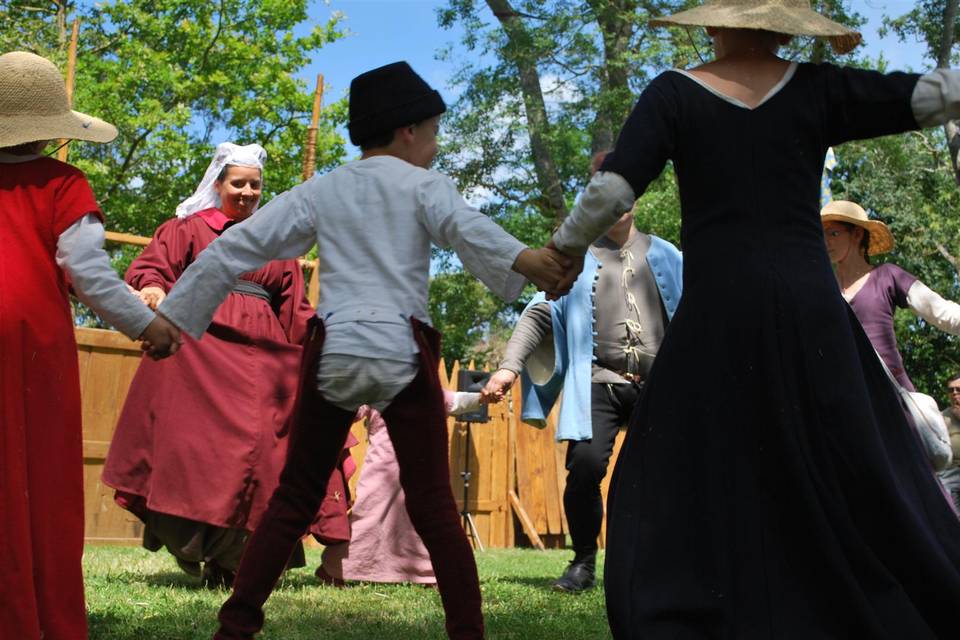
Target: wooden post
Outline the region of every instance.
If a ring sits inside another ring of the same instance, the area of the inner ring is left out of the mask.
[[[318,258],[312,261],[313,265],[307,288],[307,296],[308,300],[313,307],[317,307],[319,300],[319,269],[320,263]]]
[[[73,98],[75,79],[75,71],[80,21],[77,17],[73,22],[71,39],[68,51],[66,78],[65,82],[68,104],[71,109],[73,105]],[[62,139],[58,142],[61,146],[57,154],[58,159],[63,162],[67,162],[68,152],[67,140]]]
[[[521,524],[522,529],[527,536],[534,547],[540,550],[545,550],[545,546],[536,529],[536,527],[520,500],[515,491],[509,490],[509,500],[514,512]]]
[[[302,180],[306,181],[315,173],[316,142],[320,113],[322,107],[323,85],[323,75],[318,73],[317,78],[313,104],[311,124],[307,131],[303,158],[302,173]],[[310,303],[315,307],[318,303],[319,295],[319,259],[313,261],[313,266],[307,286],[307,296]]]
[[[318,73],[314,98],[311,125],[307,131],[307,136],[305,146],[303,164],[303,180],[305,181],[312,177],[315,171],[316,143],[320,112],[322,107],[323,85],[323,75]]]

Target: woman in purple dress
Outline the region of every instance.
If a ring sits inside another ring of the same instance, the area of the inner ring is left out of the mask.
[[[872,265],[868,257],[890,252],[895,242],[889,228],[882,222],[869,219],[864,209],[855,203],[847,201],[833,201],[822,209],[821,216],[828,253],[843,295],[860,321],[871,343],[900,385],[913,392],[915,388],[905,371],[902,357],[898,349],[894,329],[894,314],[897,307],[908,309],[929,323],[948,333],[960,336],[960,305],[944,299],[908,272],[893,263]]]

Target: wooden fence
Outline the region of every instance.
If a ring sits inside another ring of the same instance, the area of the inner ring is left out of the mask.
[[[469,453],[470,478],[468,504],[484,546],[503,547],[531,544],[540,548],[564,546],[567,531],[562,498],[565,475],[564,459],[566,446],[555,442],[555,413],[550,416],[545,429],[539,430],[522,423],[519,418],[520,398],[517,384],[508,402],[489,406],[489,423],[471,425]],[[114,505],[113,490],[100,483],[100,475],[116,423],[141,356],[139,346],[117,332],[97,329],[76,328],[83,403],[83,438],[86,520],[86,542],[91,543],[140,544],[143,526],[136,517]],[[449,418],[451,485],[458,505],[462,505],[467,425]],[[366,449],[366,434],[361,422],[351,427],[360,444],[351,451],[359,469],[350,482],[353,491],[363,470],[363,460]],[[440,379],[444,387],[454,389],[461,364],[454,361],[448,376],[446,364],[440,362]],[[109,233],[109,241],[143,246],[149,239]],[[305,267],[314,271],[308,282],[308,296],[315,303],[318,288],[313,261],[304,261]],[[622,440],[622,433],[617,442],[611,469]],[[605,499],[608,484],[605,480],[602,491]]]

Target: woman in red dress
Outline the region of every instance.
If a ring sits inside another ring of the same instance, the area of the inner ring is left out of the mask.
[[[297,260],[274,261],[259,270],[245,274],[219,310],[203,341],[185,337],[180,357],[158,362],[145,358],[136,373],[115,432],[103,472],[103,481],[117,490],[116,501],[144,521],[143,545],[154,551],[166,546],[186,573],[201,576],[207,586],[231,585],[248,532],[254,529],[278,481],[286,453],[287,422],[295,400],[302,336],[313,311],[306,299],[303,274]],[[196,194],[177,207],[177,217],[159,226],[149,246],[127,271],[126,279],[154,309],[186,268],[225,228],[254,214],[260,198],[264,151],[259,145],[237,146],[226,142],[220,146]],[[310,531],[327,543],[349,539],[345,482],[353,467],[345,452],[344,464],[334,472],[328,498]]]
[[[111,267],[104,246],[103,216],[82,171],[41,154],[49,139],[68,138],[104,143],[118,135],[113,125],[69,109],[62,77],[53,63],[27,52],[0,54],[0,281],[0,514],[4,520],[0,528],[0,637],[21,640],[83,640],[88,636],[81,567],[84,529],[81,409],[77,351],[68,293],[70,288],[99,315],[133,339],[142,336],[158,347],[175,339],[176,330],[137,301]]]

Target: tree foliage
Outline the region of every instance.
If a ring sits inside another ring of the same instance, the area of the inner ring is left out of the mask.
[[[462,189],[482,196],[485,210],[507,228],[522,227],[525,241],[538,245],[544,243],[587,182],[592,154],[611,148],[638,95],[655,75],[672,67],[688,68],[712,57],[712,44],[703,29],[653,29],[646,26],[649,19],[701,4],[695,0],[452,0],[437,14],[441,26],[464,26],[463,55],[455,81],[463,91],[444,121],[444,150],[440,167],[456,177]],[[680,237],[679,202],[673,170],[669,165],[661,177],[651,184],[636,205],[635,214],[641,228],[678,244]],[[831,51],[814,39],[800,38],[792,42],[785,55],[795,59],[835,60]],[[817,8],[843,22],[855,26],[863,22],[845,0],[819,0]],[[484,327],[486,332],[466,332],[498,344],[504,340],[478,319],[475,328]],[[518,308],[501,306],[503,318]],[[530,77],[535,74],[538,82],[531,87]]]
[[[116,0],[104,3],[31,0],[9,0],[0,7],[0,49],[33,51],[53,60],[65,69],[68,20],[81,18],[74,107],[115,124],[121,133],[110,145],[71,143],[69,160],[85,171],[107,215],[109,228],[147,235],[172,214],[176,204],[194,191],[218,141],[257,142],[267,149],[269,157],[265,173],[265,198],[300,182],[301,156],[312,105],[312,88],[295,77],[323,46],[341,37],[336,17],[302,32],[296,28],[307,20],[308,0]],[[318,133],[317,170],[336,165],[344,155],[344,142],[333,128],[344,119],[344,105],[338,104],[326,110]]]

